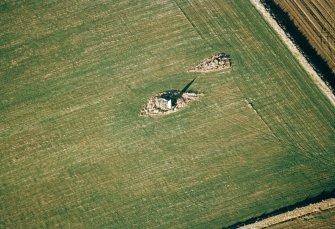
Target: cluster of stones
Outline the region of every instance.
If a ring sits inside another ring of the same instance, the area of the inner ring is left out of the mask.
[[[163,115],[175,112],[184,107],[189,103],[199,98],[200,94],[188,92],[184,93],[180,96],[179,97],[180,91],[176,90],[172,90],[174,91],[169,91],[160,93],[150,98],[148,102],[145,106],[141,112],[141,115],[147,115],[151,116],[156,115]]]
[[[204,72],[221,71],[228,70],[231,66],[231,60],[229,56],[227,54],[223,53],[218,53],[220,54],[217,54],[204,60],[192,70],[190,71],[195,72]]]
[[[189,92],[186,92],[196,78],[195,78],[185,86],[181,91],[177,90],[174,90],[163,92],[151,97],[141,111],[140,115],[148,116],[163,115],[175,112],[182,108],[186,106],[191,102],[198,99],[202,94]],[[232,64],[230,57],[224,53],[219,53],[215,55],[204,60],[194,68],[191,72],[204,72],[225,71],[230,69]]]

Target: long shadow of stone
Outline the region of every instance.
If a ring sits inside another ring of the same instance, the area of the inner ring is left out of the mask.
[[[182,98],[183,94],[186,92],[196,79],[198,77],[196,77],[188,83],[181,91],[175,90],[168,91],[165,93],[161,95],[161,97],[167,100],[171,100],[172,102],[172,106],[175,106],[177,102],[178,99]]]
[[[227,227],[223,227],[222,229],[235,229],[245,225],[251,224],[264,219],[280,214],[290,211],[294,210],[294,209],[310,205],[311,204],[320,202],[327,199],[335,197],[335,188],[329,192],[323,192],[317,196],[309,198],[306,199],[300,202],[281,208],[270,213],[259,215],[261,216],[251,218],[245,221],[239,222],[236,223]]]
[[[298,28],[293,22],[289,16],[290,15],[286,12],[277,4],[272,0],[262,0],[264,6],[268,9],[270,13],[276,20],[284,30],[284,31],[290,35],[294,42],[297,46],[303,53],[307,60],[313,65],[315,69],[321,76],[326,83],[331,86],[333,94],[335,89],[335,74],[327,63],[317,52],[312,46],[309,42],[307,38]]]

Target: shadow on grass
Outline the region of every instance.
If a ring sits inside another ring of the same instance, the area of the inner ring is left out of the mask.
[[[294,209],[310,205],[311,204],[317,203],[327,199],[335,197],[335,188],[329,192],[323,192],[317,196],[308,198],[300,202],[281,208],[270,213],[268,213],[249,219],[245,221],[236,223],[227,227],[223,227],[223,228],[232,229],[238,228],[242,226],[254,223],[258,221],[260,221],[276,215],[284,213],[290,211],[294,210]]]
[[[291,38],[297,46],[302,52],[306,58],[312,65],[316,71],[320,74],[324,81],[330,86],[333,93],[335,89],[335,74],[325,60],[317,53],[316,49],[311,45],[306,37],[298,28],[290,18],[288,13],[286,12],[277,4],[272,0],[262,0],[262,2],[269,11],[271,15],[275,18],[279,25],[283,28],[285,32],[289,34]]]

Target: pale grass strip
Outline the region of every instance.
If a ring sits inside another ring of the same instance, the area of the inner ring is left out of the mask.
[[[330,198],[332,199],[325,200],[321,202],[313,204],[290,211],[262,220],[258,222],[240,227],[242,229],[254,229],[271,227],[272,226],[299,218],[306,216],[313,213],[317,213],[326,210],[335,208],[335,198]]]
[[[318,74],[292,41],[287,35],[285,32],[279,25],[276,21],[266,9],[262,3],[258,0],[250,0],[250,1],[260,13],[261,13],[263,17],[271,26],[278,34],[282,40],[297,59],[304,69],[306,70],[313,80],[323,93],[329,99],[333,106],[335,106],[335,96],[332,92],[331,90]]]

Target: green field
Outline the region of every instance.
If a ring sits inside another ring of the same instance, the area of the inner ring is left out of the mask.
[[[0,6],[0,228],[79,228],[222,228],[264,214],[335,188],[335,109],[317,87],[277,35],[248,0],[224,0],[96,1],[74,0],[26,1],[4,0]],[[169,89],[180,89],[195,76],[199,76],[191,88],[205,93],[202,98],[179,112],[159,117],[143,117],[138,115],[150,96]],[[222,51],[230,54],[233,61],[233,70],[227,73],[191,73],[187,71],[209,56]],[[252,103],[254,110],[247,104]]]

